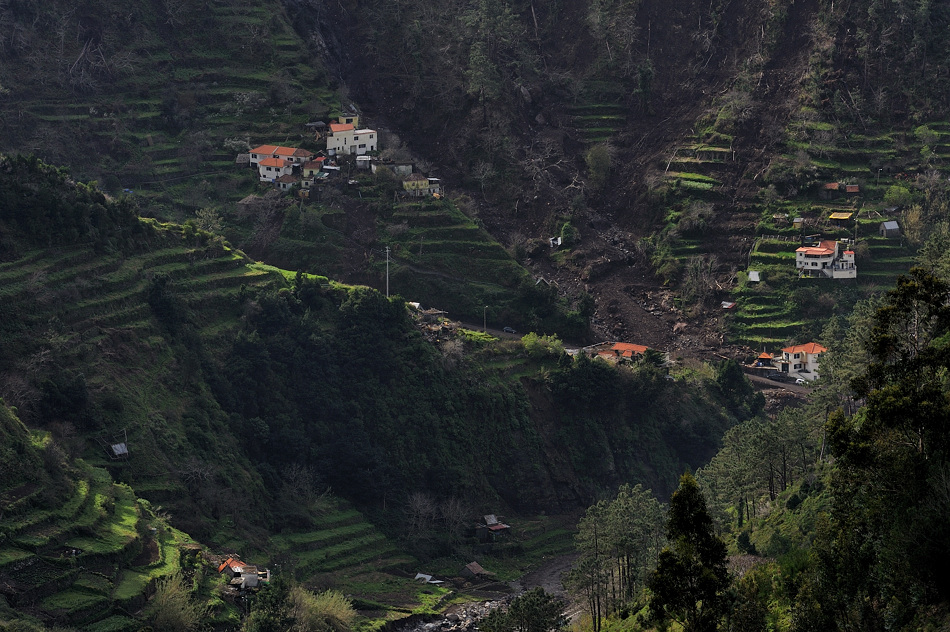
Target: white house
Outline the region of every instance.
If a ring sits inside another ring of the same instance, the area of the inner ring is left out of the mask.
[[[278,149],[278,146],[267,145],[263,145],[250,150],[250,165],[258,165],[261,159],[277,157],[273,153]]]
[[[782,349],[781,355],[772,359],[773,365],[781,371],[794,378],[802,378],[809,381],[813,381],[819,377],[819,363],[821,355],[828,350],[822,346],[814,342]]]
[[[293,165],[288,161],[282,158],[269,157],[260,160],[257,164],[259,172],[260,181],[273,181],[284,175],[288,175],[292,173]]]
[[[855,254],[853,250],[843,250],[839,242],[832,240],[821,241],[818,246],[804,246],[796,249],[796,267],[802,276],[814,276],[838,279],[843,278],[856,278],[857,271],[854,258]]]
[[[352,124],[340,123],[332,123],[329,127],[329,133],[327,139],[327,151],[332,155],[338,153],[348,155],[361,155],[378,150],[378,133],[371,129],[355,129]]]
[[[372,129],[361,129],[354,132],[354,139],[355,149],[346,153],[354,153],[358,155],[362,155],[377,150],[378,142],[378,133]]]
[[[328,153],[332,156],[338,152],[343,153],[350,153],[346,150],[352,145],[355,129],[352,124],[344,123],[330,123],[327,139],[327,147]]]

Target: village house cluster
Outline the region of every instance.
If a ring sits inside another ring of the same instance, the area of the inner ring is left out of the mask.
[[[402,195],[412,197],[429,196],[442,197],[442,187],[439,179],[414,172],[414,163],[384,160],[374,155],[379,151],[379,133],[373,129],[359,127],[359,115],[352,112],[327,125],[321,122],[308,124],[315,132],[315,140],[326,143],[326,150],[319,155],[303,148],[274,145],[261,145],[250,150],[248,154],[239,154],[237,162],[250,165],[257,170],[260,183],[272,183],[276,190],[289,192],[297,189],[299,197],[309,197],[309,191],[343,170],[342,157],[353,157],[353,163],[345,163],[357,170],[368,170],[375,174],[384,166],[402,181]],[[358,184],[357,180],[347,179],[350,185]]]

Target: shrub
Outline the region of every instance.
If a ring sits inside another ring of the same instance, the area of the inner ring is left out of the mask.
[[[198,625],[208,617],[208,606],[193,601],[184,583],[180,573],[176,573],[157,582],[156,593],[147,606],[146,612],[154,628],[176,632],[188,632],[197,629]]]
[[[313,632],[347,632],[352,629],[357,615],[350,600],[342,594],[331,589],[316,595],[300,587],[295,587],[290,593],[290,601],[293,617],[295,621],[294,630]]]

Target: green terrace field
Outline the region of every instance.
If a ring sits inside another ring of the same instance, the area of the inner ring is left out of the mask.
[[[0,296],[12,303],[29,307],[20,314],[24,329],[44,327],[54,321],[59,336],[74,344],[90,344],[117,329],[146,336],[157,323],[145,299],[148,288],[157,278],[167,279],[167,287],[203,328],[213,329],[223,316],[231,317],[222,307],[229,299],[236,299],[242,289],[266,284],[275,278],[269,273],[252,267],[244,257],[226,248],[188,245],[185,239],[165,233],[167,245],[145,254],[129,257],[120,254],[104,255],[82,247],[29,252],[17,260],[0,264]],[[214,296],[218,303],[209,303],[208,298]]]
[[[589,143],[594,143],[606,141],[623,129],[627,118],[627,108],[622,104],[623,86],[619,83],[607,81],[591,81],[584,93],[585,100],[572,106],[568,110],[572,124],[582,139]]]
[[[404,199],[394,205],[390,215],[379,219],[378,230],[381,246],[390,245],[390,292],[399,293],[408,300],[419,300],[422,296],[429,305],[449,310],[456,318],[481,319],[483,305],[491,306],[490,320],[495,320],[500,311],[518,301],[521,284],[531,282],[528,274],[499,243],[449,201],[431,198]],[[385,253],[374,252],[373,268],[379,273],[385,274]]]
[[[0,517],[0,534],[5,535],[5,544],[0,547],[0,580],[10,589],[14,604],[27,601],[34,603],[34,613],[38,616],[91,630],[137,630],[142,624],[127,616],[127,612],[141,607],[157,579],[170,575],[179,569],[180,547],[190,541],[185,535],[167,526],[153,515],[147,503],[137,500],[129,487],[114,483],[106,470],[89,466],[79,461],[71,479],[72,488],[56,506],[39,509],[45,503],[24,497]]]
[[[737,310],[729,325],[733,340],[757,350],[772,351],[793,342],[808,342],[819,334],[822,319],[851,308],[856,300],[891,288],[899,275],[907,272],[914,264],[914,250],[897,239],[887,239],[877,236],[878,220],[859,223],[860,243],[866,244],[866,249],[859,248],[858,253],[865,253],[857,259],[858,272],[856,280],[799,278],[795,269],[795,250],[801,243],[797,241],[759,240],[751,255],[748,270],[758,270],[763,280],[759,284],[749,282],[747,273],[741,274],[739,287],[733,296],[737,303]]]
[[[885,197],[889,188],[896,185],[914,190],[912,174],[933,170],[946,176],[950,171],[950,165],[941,160],[926,162],[921,153],[923,142],[916,130],[891,130],[877,134],[843,133],[832,123],[814,120],[792,122],[787,131],[789,152],[772,164],[793,164],[810,169],[810,182],[792,197],[773,199],[763,209],[755,232],[760,237],[749,257],[747,269],[761,271],[763,281],[759,284],[749,283],[747,274],[740,274],[740,282],[734,294],[738,309],[729,324],[733,340],[759,350],[771,350],[791,342],[806,342],[818,336],[823,320],[834,313],[845,313],[858,299],[890,289],[898,277],[914,265],[916,250],[903,238],[885,239],[877,234],[881,222],[895,219],[902,224],[902,215],[887,215]],[[800,245],[802,235],[819,235],[821,239],[856,239],[857,278],[853,280],[798,278],[794,268],[794,250]],[[859,185],[858,194],[823,191],[823,184],[833,182]],[[926,123],[937,139],[938,154],[948,126],[944,121]],[[831,213],[854,213],[851,219],[842,221],[830,220]],[[792,226],[792,218],[805,218],[801,229]]]

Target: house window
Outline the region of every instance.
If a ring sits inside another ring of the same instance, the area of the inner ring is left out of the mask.
[[[360,143],[359,148],[363,149],[367,146],[365,144],[361,144]]]
[[[794,357],[797,361],[797,359],[800,359],[801,355],[800,353],[796,353],[795,355],[794,353]]]
[[[800,364],[794,364],[793,368],[796,370],[801,369],[802,367],[802,365]]]
[[[371,139],[374,137],[373,134],[370,134],[369,137]]]

